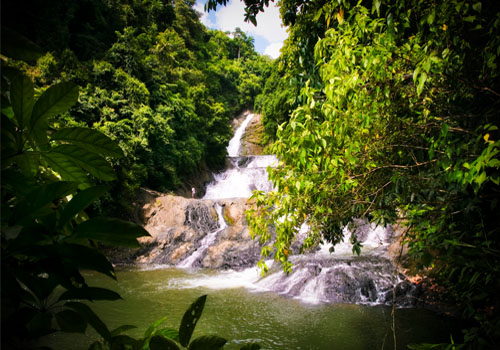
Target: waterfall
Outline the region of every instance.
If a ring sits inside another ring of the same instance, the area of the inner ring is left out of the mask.
[[[227,148],[229,166],[225,171],[214,174],[214,181],[208,185],[203,199],[248,198],[252,195],[253,190],[269,191],[273,188],[267,177],[267,167],[277,165],[277,159],[274,155],[246,156],[240,156],[241,146],[241,139],[248,124],[255,115],[250,113],[236,131]]]
[[[217,229],[209,233],[202,239],[200,243],[200,247],[191,255],[176,265],[179,267],[186,268],[192,267],[195,262],[199,259],[203,257],[203,255],[209,247],[213,244],[217,237],[217,234],[223,230],[227,227],[227,225],[224,219],[223,212],[223,207],[217,203],[215,203],[215,208],[217,213],[218,221],[217,220],[218,225]]]
[[[238,127],[232,139],[231,139],[227,148],[227,152],[229,157],[235,157],[239,156],[240,151],[241,147],[241,139],[245,130],[249,123],[253,118],[255,114],[248,114],[248,115],[241,125]]]
[[[330,244],[321,245],[313,252],[302,255],[291,255],[290,259],[293,264],[293,271],[288,275],[283,272],[278,264],[268,261],[269,272],[263,277],[255,266],[242,269],[221,271],[214,275],[193,275],[193,277],[171,282],[179,288],[195,288],[204,287],[212,289],[245,288],[258,292],[271,292],[298,299],[307,303],[329,303],[390,304],[395,296],[398,306],[414,306],[414,295],[418,294],[418,288],[405,280],[404,276],[395,273],[395,269],[389,258],[387,250],[393,238],[392,227],[383,228],[358,219],[353,224],[358,241],[362,243],[362,256],[353,255],[350,239],[351,233],[348,228],[344,228],[344,240],[335,246],[332,253]],[[190,255],[177,264],[178,267],[187,267],[200,266],[210,247],[220,243],[222,233],[228,226],[224,220],[223,207],[216,202],[229,203],[237,198],[249,198],[255,189],[266,191],[272,190],[272,185],[267,177],[267,167],[277,166],[277,159],[274,155],[248,156],[241,156],[241,139],[246,127],[253,117],[250,113],[235,133],[228,146],[228,169],[214,175],[214,181],[208,185],[203,200],[215,201],[214,205],[218,216],[217,226],[202,239],[196,249],[190,251]],[[297,237],[298,245],[307,235],[309,228],[307,224],[303,224]],[[230,257],[244,255],[243,250],[229,250]],[[250,265],[224,265],[230,268],[235,266],[241,267]],[[254,253],[258,255],[258,244]]]

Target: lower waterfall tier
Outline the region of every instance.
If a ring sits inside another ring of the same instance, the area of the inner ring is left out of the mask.
[[[260,244],[251,238],[244,213],[250,204],[245,199],[201,200],[172,196],[160,196],[144,206],[144,215],[147,229],[152,236],[142,240],[143,248],[134,252],[125,262],[152,267],[173,267],[193,269],[202,268],[221,270],[220,275],[216,275],[210,280],[195,282],[224,288],[243,287],[250,289],[273,292],[310,303],[329,303],[390,304],[393,300],[400,306],[412,306],[417,304],[418,296],[422,292],[419,287],[410,283],[395,268],[388,256],[388,247],[394,235],[392,230],[373,226],[362,221],[358,221],[358,237],[364,247],[361,256],[354,256],[348,239],[336,247],[334,253],[330,255],[328,246],[320,246],[316,250],[304,255],[292,255],[290,259],[294,266],[289,276],[283,273],[279,265],[270,263],[272,269],[263,277],[255,266],[260,258]],[[300,241],[293,245],[295,254],[299,251]],[[307,232],[307,227],[303,227],[302,233]],[[225,279],[221,285],[219,278]]]

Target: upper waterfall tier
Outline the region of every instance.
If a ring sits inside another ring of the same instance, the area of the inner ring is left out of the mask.
[[[204,199],[248,198],[252,195],[253,190],[269,191],[272,190],[272,185],[268,179],[267,174],[267,166],[277,166],[277,158],[273,155],[249,156],[240,156],[241,150],[241,140],[248,125],[255,115],[250,113],[236,131],[227,148],[228,154],[228,165],[226,170],[222,172],[214,174],[214,180],[207,187]]]
[[[227,148],[228,156],[231,157],[236,157],[240,155],[241,143],[241,139],[245,130],[249,123],[253,118],[254,114],[250,113],[243,122],[237,129],[232,139],[231,139]]]
[[[208,185],[205,194],[204,199],[246,198],[251,196],[253,190],[269,191],[272,190],[272,183],[268,180],[267,173],[267,167],[275,165],[277,161],[276,157],[272,155],[258,156],[238,157],[230,158],[230,166],[224,171],[220,173],[214,174],[214,181]]]

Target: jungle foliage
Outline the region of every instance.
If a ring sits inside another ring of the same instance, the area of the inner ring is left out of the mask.
[[[255,193],[256,208],[247,215],[253,233],[265,245],[262,251],[264,258],[271,255],[289,271],[288,253],[303,222],[311,228],[303,249],[325,242],[338,243],[343,239],[343,227],[349,227],[354,218],[364,218],[380,225],[396,223],[404,227],[404,238],[415,272],[422,273],[444,288],[449,299],[472,325],[466,333],[463,347],[492,348],[499,342],[500,230],[498,223],[500,184],[500,114],[500,10],[498,2],[454,0],[446,1],[318,1],[284,0],[279,2],[282,18],[290,33],[276,66],[281,75],[272,75],[264,87],[283,86],[281,93],[257,97],[268,131],[276,131],[273,152],[280,158],[280,166],[269,171],[276,190],[270,193]],[[362,249],[354,229],[351,236],[354,252],[359,254]],[[272,240],[268,226],[276,226],[276,241]]]
[[[98,212],[114,207],[113,214],[127,216],[132,210],[132,204],[137,189],[142,186],[161,191],[175,190],[205,167],[216,169],[224,165],[227,144],[231,136],[230,119],[246,108],[252,108],[254,97],[262,90],[265,78],[269,71],[270,59],[258,55],[254,49],[253,39],[238,29],[231,34],[206,29],[199,20],[200,14],[193,9],[194,1],[164,0],[138,1],[104,1],[96,0],[55,2],[38,0],[30,1],[7,2],[2,9],[2,25],[8,27],[9,31],[2,31],[4,40],[10,39],[10,31],[15,31],[41,47],[42,53],[31,66],[8,61],[7,65],[16,65],[27,73],[37,86],[42,87],[61,81],[71,81],[81,87],[78,102],[59,121],[64,124],[76,127],[88,127],[101,131],[119,144],[125,156],[112,162],[118,178],[107,197],[106,205],[92,207]]]
[[[116,279],[114,267],[100,249],[101,245],[139,247],[137,238],[148,234],[141,226],[102,214],[128,217],[136,189],[143,185],[160,190],[174,189],[205,164],[214,168],[222,165],[231,131],[229,119],[243,109],[251,106],[269,69],[269,60],[256,55],[252,39],[239,30],[230,36],[219,31],[208,31],[201,23],[191,1],[36,1],[2,2],[1,93],[1,188],[2,348],[13,349],[36,348],[43,337],[56,332],[85,332],[90,325],[104,339],[94,347],[120,349],[139,347],[163,348],[165,342],[159,333],[149,346],[140,339],[134,344],[122,333],[132,326],[125,326],[112,330],[93,312],[89,302],[97,300],[117,300],[121,297],[111,290],[88,285],[81,271],[90,269]],[[179,342],[187,348],[221,348],[226,340],[211,336],[189,342],[192,332],[183,336],[182,321]],[[248,344],[248,348],[258,348],[257,344]]]
[[[87,285],[81,270],[93,270],[116,279],[113,266],[97,247],[100,243],[129,247],[138,247],[137,238],[148,234],[141,226],[115,218],[101,217],[90,218],[84,211],[110,188],[105,185],[95,185],[96,180],[106,183],[117,178],[108,159],[124,157],[117,143],[97,130],[77,127],[59,127],[56,117],[65,112],[77,102],[79,91],[78,86],[70,82],[62,82],[35,92],[33,81],[17,70],[2,67],[1,204],[1,298],[2,348],[9,349],[35,348],[40,338],[58,331],[84,333],[89,325],[105,338],[110,333],[106,326],[84,301],[105,300],[116,300],[121,297],[111,290]]]

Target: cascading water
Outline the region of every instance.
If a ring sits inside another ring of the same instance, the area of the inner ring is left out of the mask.
[[[215,230],[209,233],[202,239],[200,243],[200,247],[191,255],[176,265],[179,267],[185,268],[192,267],[195,262],[200,259],[209,247],[213,244],[217,237],[217,234],[223,230],[227,227],[222,211],[223,210],[222,206],[217,203],[216,202],[215,207],[217,213],[218,223],[218,228]]]
[[[346,228],[344,232],[345,240],[334,247],[334,253],[330,252],[331,245],[320,246],[317,251],[306,255],[291,256],[290,259],[294,266],[291,274],[287,275],[281,271],[280,267],[269,262],[270,270],[263,278],[254,266],[238,271],[229,270],[213,275],[206,275],[170,282],[181,288],[195,288],[203,286],[214,289],[222,289],[243,287],[255,291],[269,291],[295,298],[308,303],[335,302],[339,303],[390,304],[395,296],[399,306],[412,306],[411,294],[415,294],[415,287],[404,280],[404,276],[395,273],[395,269],[388,257],[387,249],[393,236],[391,228],[377,227],[361,220],[355,220],[357,238],[363,245],[361,257],[353,255],[352,246],[349,241],[350,232]],[[217,200],[232,198],[249,198],[255,189],[266,191],[272,190],[272,184],[268,181],[266,169],[270,166],[276,166],[277,160],[275,156],[240,156],[242,134],[254,115],[249,114],[236,132],[228,147],[228,169],[221,173],[213,175],[215,180],[207,187],[204,199]],[[216,206],[219,222],[218,228],[204,237],[198,249],[176,266],[192,267],[217,239],[226,226],[223,218],[222,207]],[[307,233],[308,227],[304,224],[298,235],[304,237]]]
[[[268,166],[274,166],[277,162],[276,156],[271,155],[249,156],[240,156],[241,144],[241,139],[247,126],[255,115],[250,113],[236,131],[227,148],[229,167],[224,171],[214,175],[214,181],[208,185],[203,199],[245,198],[249,198],[254,190],[268,191],[272,189],[272,184],[268,181],[266,170]]]

